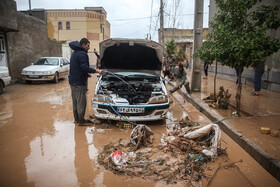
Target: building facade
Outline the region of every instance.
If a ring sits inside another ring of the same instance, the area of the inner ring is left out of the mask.
[[[99,52],[99,43],[104,40],[110,38],[110,24],[107,20],[107,14],[103,7],[85,7],[85,9],[78,9],[72,10],[68,9],[58,10],[46,10],[48,29],[48,34],[49,38],[59,41],[63,43],[67,43],[71,41],[79,41],[83,38],[88,38],[91,44],[89,54],[91,64],[93,64],[95,60],[95,56],[93,52],[94,48]]]
[[[163,31],[164,42],[174,39],[177,47],[178,49],[180,48],[184,51],[186,52],[186,56],[189,63],[191,63],[192,57],[191,59],[192,54],[193,36],[193,29],[184,29],[168,28],[164,28]],[[203,39],[205,40],[207,36],[208,32],[208,28],[204,28],[203,31]],[[159,41],[161,41],[160,34],[159,35]]]

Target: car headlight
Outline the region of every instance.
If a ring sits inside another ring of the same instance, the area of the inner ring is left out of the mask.
[[[22,74],[27,74],[27,71],[22,70]]]
[[[44,75],[51,75],[53,73],[50,71],[45,71],[41,73]]]
[[[113,104],[112,98],[108,96],[107,95],[105,99],[105,97],[104,95],[97,94],[99,95],[95,95],[93,98],[93,101],[98,102],[109,103],[106,101],[108,100],[109,102],[110,103]],[[107,100],[106,99],[107,98]]]
[[[168,97],[165,95],[161,95],[159,96],[155,96],[150,98],[148,103],[151,104],[160,103],[164,103],[168,101]]]

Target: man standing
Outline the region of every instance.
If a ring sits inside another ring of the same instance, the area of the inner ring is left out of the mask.
[[[70,42],[69,45],[72,50],[74,50],[70,60],[70,67],[69,82],[71,89],[71,90],[73,109],[74,118],[75,122],[79,123],[80,127],[81,126],[91,125],[84,119],[87,101],[86,99],[87,83],[88,77],[90,77],[90,73],[98,73],[102,74],[105,70],[97,70],[89,67],[89,60],[88,55],[87,53],[90,48],[90,43],[87,38],[83,38],[80,42],[76,41]]]
[[[254,92],[251,94],[254,96],[259,96],[260,94],[261,86],[261,82],[262,76],[264,72],[265,68],[265,63],[263,62],[254,67]]]
[[[187,77],[186,77],[187,75],[185,70],[184,69],[182,64],[179,64],[179,68],[177,67],[175,67],[174,71],[174,75],[171,75],[175,77],[176,86],[171,90],[170,91],[171,94],[179,89],[184,85],[188,93],[190,93],[189,82],[187,81]]]

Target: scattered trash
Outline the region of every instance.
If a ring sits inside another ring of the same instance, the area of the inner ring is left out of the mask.
[[[169,125],[166,126],[167,130],[167,134],[168,136],[177,135],[180,133],[180,124],[176,123]]]
[[[105,132],[106,134],[105,129],[97,129],[95,130],[99,133],[101,133],[105,134]]]
[[[279,137],[280,131],[278,130],[271,130],[271,133],[270,133],[272,137]]]
[[[202,152],[204,154],[207,156],[211,157],[212,161],[217,155],[217,148],[219,147],[220,143],[221,135],[221,131],[218,125],[216,124],[210,124],[208,125],[203,127],[199,129],[192,132],[190,132],[184,135],[184,137],[190,139],[194,139],[208,135],[209,135],[211,130],[214,130],[214,137],[212,137],[210,141],[211,145],[212,146],[208,149],[203,149]]]
[[[219,90],[220,88],[220,90],[217,96],[217,102],[216,102],[219,108],[223,109],[227,109],[228,107],[228,105],[230,102],[231,93],[230,95],[228,89],[225,91],[223,86],[220,86]]]
[[[163,132],[161,139],[161,141],[160,141],[162,146],[167,146],[167,143],[166,136]]]
[[[123,152],[113,152],[110,156],[111,159],[113,163],[119,166],[126,166],[127,162],[126,164],[127,156],[127,154]]]
[[[147,146],[148,144],[152,144],[154,139],[153,133],[151,129],[147,126],[145,125],[141,125],[139,124],[133,129],[131,133],[130,138],[131,143],[135,145],[136,147],[136,151],[142,145]]]
[[[270,134],[270,128],[266,127],[261,127],[261,133],[264,134]]]
[[[132,124],[123,122],[119,122],[115,125],[118,127],[122,129],[131,129],[135,126]]]
[[[121,139],[115,143],[111,143],[103,147],[103,151],[98,156],[98,163],[114,173],[130,176],[137,176],[146,179],[148,175],[150,179],[156,181],[162,180],[172,184],[176,183],[180,181],[184,181],[188,184],[201,180],[201,178],[205,176],[204,170],[207,169],[207,162],[214,159],[217,156],[223,156],[226,151],[219,146],[220,142],[220,129],[215,123],[207,126],[198,128],[195,123],[190,126],[184,126],[184,128],[189,127],[189,129],[185,135],[186,137],[177,135],[173,136],[167,136],[162,133],[161,141],[158,146],[153,146],[150,140],[153,139],[153,133],[150,128],[144,125],[139,125],[132,130],[130,137],[130,142],[126,140]],[[135,150],[136,145],[140,146]]]
[[[137,156],[136,153],[132,152],[129,152],[128,155],[129,156],[127,157],[134,158]]]
[[[215,101],[214,94],[215,93],[211,93],[210,96],[203,98],[204,101],[210,104],[209,105],[209,106],[214,108],[227,109],[230,102],[230,99],[231,95],[228,90],[228,89],[225,91],[223,86],[220,86],[219,91],[220,92],[216,95],[216,99]]]
[[[101,124],[101,121],[96,118],[95,116],[91,115],[88,116],[90,117],[89,120],[90,121],[94,124]]]
[[[124,147],[127,147],[128,146],[130,142],[124,139],[121,139],[119,142],[120,145]]]
[[[232,112],[232,116],[234,117],[238,117],[237,111],[233,111],[235,112]]]
[[[203,156],[199,156],[192,153],[190,155],[189,153],[189,158],[190,160],[204,162],[204,157]]]

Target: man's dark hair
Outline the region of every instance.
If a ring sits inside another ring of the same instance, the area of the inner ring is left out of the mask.
[[[183,65],[181,64],[179,64],[179,68],[183,68]]]
[[[83,44],[87,45],[85,44],[90,43],[88,39],[86,38],[82,38],[80,41],[81,46]]]

